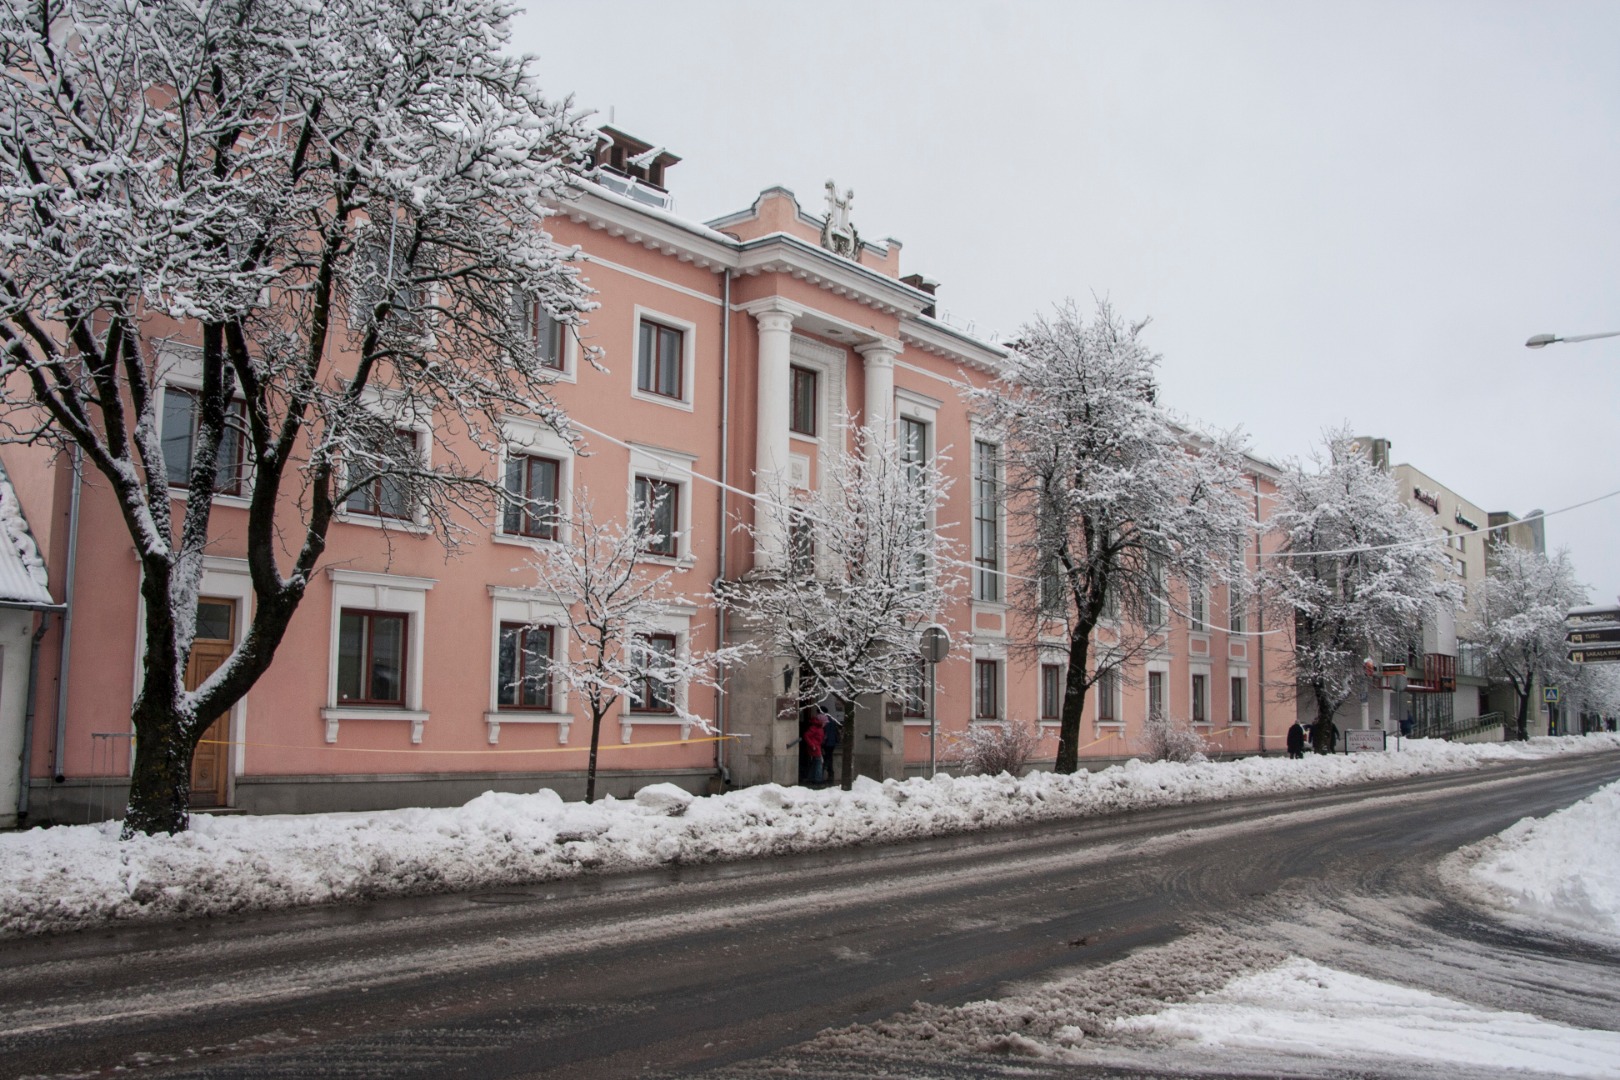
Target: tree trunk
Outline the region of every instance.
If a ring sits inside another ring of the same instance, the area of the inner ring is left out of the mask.
[[[593,708],[592,715],[591,741],[588,759],[585,802],[589,804],[594,803],[599,746],[600,728],[603,715]]]
[[[121,834],[123,840],[139,835],[172,834],[186,831],[189,825],[189,807],[192,758],[203,727],[194,724],[171,708],[161,708],[142,700],[137,701],[132,717],[137,737],[135,741],[130,793]]]
[[[1058,774],[1072,774],[1078,770],[1078,749],[1087,683],[1086,675],[1089,650],[1089,641],[1092,625],[1076,626],[1069,644],[1068,666],[1064,697],[1060,718],[1059,744],[1054,769]]]
[[[1337,706],[1324,695],[1319,692],[1315,694],[1317,707],[1316,719],[1312,727],[1312,750],[1318,754],[1328,754],[1334,751],[1336,727],[1334,718]]]
[[[1530,701],[1530,686],[1526,686],[1523,692],[1518,694],[1519,702],[1517,713],[1517,737],[1519,741],[1528,741],[1528,709]]]
[[[841,769],[840,786],[843,791],[851,790],[853,781],[853,759],[855,712],[854,703],[840,700],[844,714],[843,730],[841,734]]]

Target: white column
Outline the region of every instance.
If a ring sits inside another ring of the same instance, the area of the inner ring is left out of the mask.
[[[894,361],[899,350],[897,343],[884,340],[857,346],[855,350],[862,355],[864,363],[865,387],[863,422],[867,427],[881,432],[887,437],[892,438],[894,383]]]
[[[797,309],[784,304],[753,310],[758,326],[758,376],[755,472],[755,532],[754,569],[763,573],[783,569],[787,547],[787,525],[785,513],[789,491],[790,364],[790,347],[793,322]]]

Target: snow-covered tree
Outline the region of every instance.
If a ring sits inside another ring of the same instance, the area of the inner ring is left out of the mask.
[[[5,435],[71,450],[116,498],[140,561],[146,647],[132,716],[137,739],[125,836],[187,828],[190,761],[199,735],[265,672],[322,556],[333,517],[344,507],[457,533],[457,505],[485,511],[496,492],[482,474],[501,414],[558,422],[542,354],[520,309],[575,327],[592,304],[575,270],[542,229],[542,201],[564,195],[589,136],[567,105],[542,98],[531,60],[503,54],[512,5],[504,0],[311,0],[304,2],[131,3],[126,0],[0,0],[0,339]],[[234,653],[194,691],[184,686],[214,495],[226,491],[247,501],[245,541],[254,594],[251,622]],[[438,437],[447,432],[480,450],[469,463]]]
[[[1332,717],[1365,683],[1364,661],[1378,654],[1405,658],[1410,637],[1441,604],[1457,605],[1462,591],[1450,579],[1448,559],[1424,517],[1399,501],[1393,477],[1356,448],[1347,430],[1328,431],[1324,447],[1309,464],[1294,462],[1283,474],[1267,531],[1281,539],[1278,551],[1262,570],[1265,601],[1294,626],[1295,646],[1290,660],[1296,685],[1308,691],[1317,710],[1312,741],[1317,752],[1331,752]]]
[[[1123,669],[1162,628],[1168,613],[1168,584],[1172,579],[1201,582],[1225,581],[1240,571],[1240,552],[1255,526],[1238,442],[1234,436],[1194,437],[1176,426],[1156,402],[1155,371],[1159,358],[1139,340],[1146,323],[1126,326],[1104,302],[1088,322],[1071,302],[1024,327],[999,379],[969,397],[983,424],[1003,437],[1010,545],[1029,554],[1019,581],[1030,641],[1062,634],[1069,659],[1061,712],[1057,772],[1076,771],[1086,690],[1106,671]],[[1118,632],[1103,651],[1092,636],[1105,621]]]
[[[1508,682],[1517,697],[1516,733],[1519,739],[1528,739],[1528,715],[1535,682],[1562,682],[1568,668],[1565,640],[1569,609],[1586,603],[1586,590],[1578,580],[1567,550],[1549,557],[1500,540],[1492,544],[1487,576],[1475,586],[1475,613],[1469,636],[1481,646],[1491,676]]]
[[[716,687],[717,668],[745,660],[752,648],[740,645],[707,652],[692,648],[690,626],[683,635],[672,632],[675,610],[692,605],[674,591],[674,571],[647,561],[647,552],[663,549],[669,524],[659,502],[638,507],[625,519],[598,521],[587,491],[580,491],[566,544],[548,545],[530,562],[538,578],[537,593],[569,613],[553,655],[529,657],[534,678],[547,681],[554,695],[579,694],[590,714],[591,736],[586,783],[586,802],[594,802],[602,721],[615,707],[640,707],[673,714],[686,723],[710,731],[708,722],[688,708],[687,693],[692,686]]]
[[[856,427],[851,452],[833,455],[824,484],[791,510],[789,564],[781,574],[727,584],[719,599],[735,606],[743,618],[764,629],[775,650],[798,658],[802,672],[801,691],[819,699],[831,695],[843,703],[847,716],[858,699],[867,695],[898,695],[911,690],[919,660],[919,634],[927,624],[943,622],[950,597],[959,589],[963,578],[955,547],[937,518],[950,487],[937,458],[914,460],[893,439],[864,427]],[[842,786],[848,790],[853,778],[853,738],[842,739]]]

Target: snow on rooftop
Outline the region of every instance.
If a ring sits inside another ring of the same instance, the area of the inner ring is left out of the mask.
[[[53,603],[48,587],[46,568],[22,511],[21,505],[4,469],[0,466],[0,539],[0,600],[49,605]]]
[[[1302,761],[1273,757],[1189,764],[1130,762],[1095,773],[917,778],[879,783],[862,777],[850,792],[764,785],[697,799],[669,783],[645,787],[632,799],[569,804],[549,789],[530,794],[487,793],[458,808],[334,814],[194,817],[189,833],[118,841],[118,822],[40,829],[0,836],[0,935],[57,931],[127,920],[149,920],[375,899],[379,897],[498,887],[611,871],[737,860],[1272,793],[1298,792],[1585,752],[1620,750],[1620,734],[1535,739],[1528,743],[1468,745],[1407,739],[1399,752],[1311,756]]]

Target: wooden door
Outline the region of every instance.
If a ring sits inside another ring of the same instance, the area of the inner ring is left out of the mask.
[[[235,602],[229,599],[203,598],[198,605],[198,633],[186,670],[185,685],[188,690],[195,689],[224,662],[234,647]],[[191,804],[198,808],[221,807],[227,804],[230,752],[230,728],[228,711],[208,728],[194,752],[191,773]]]

